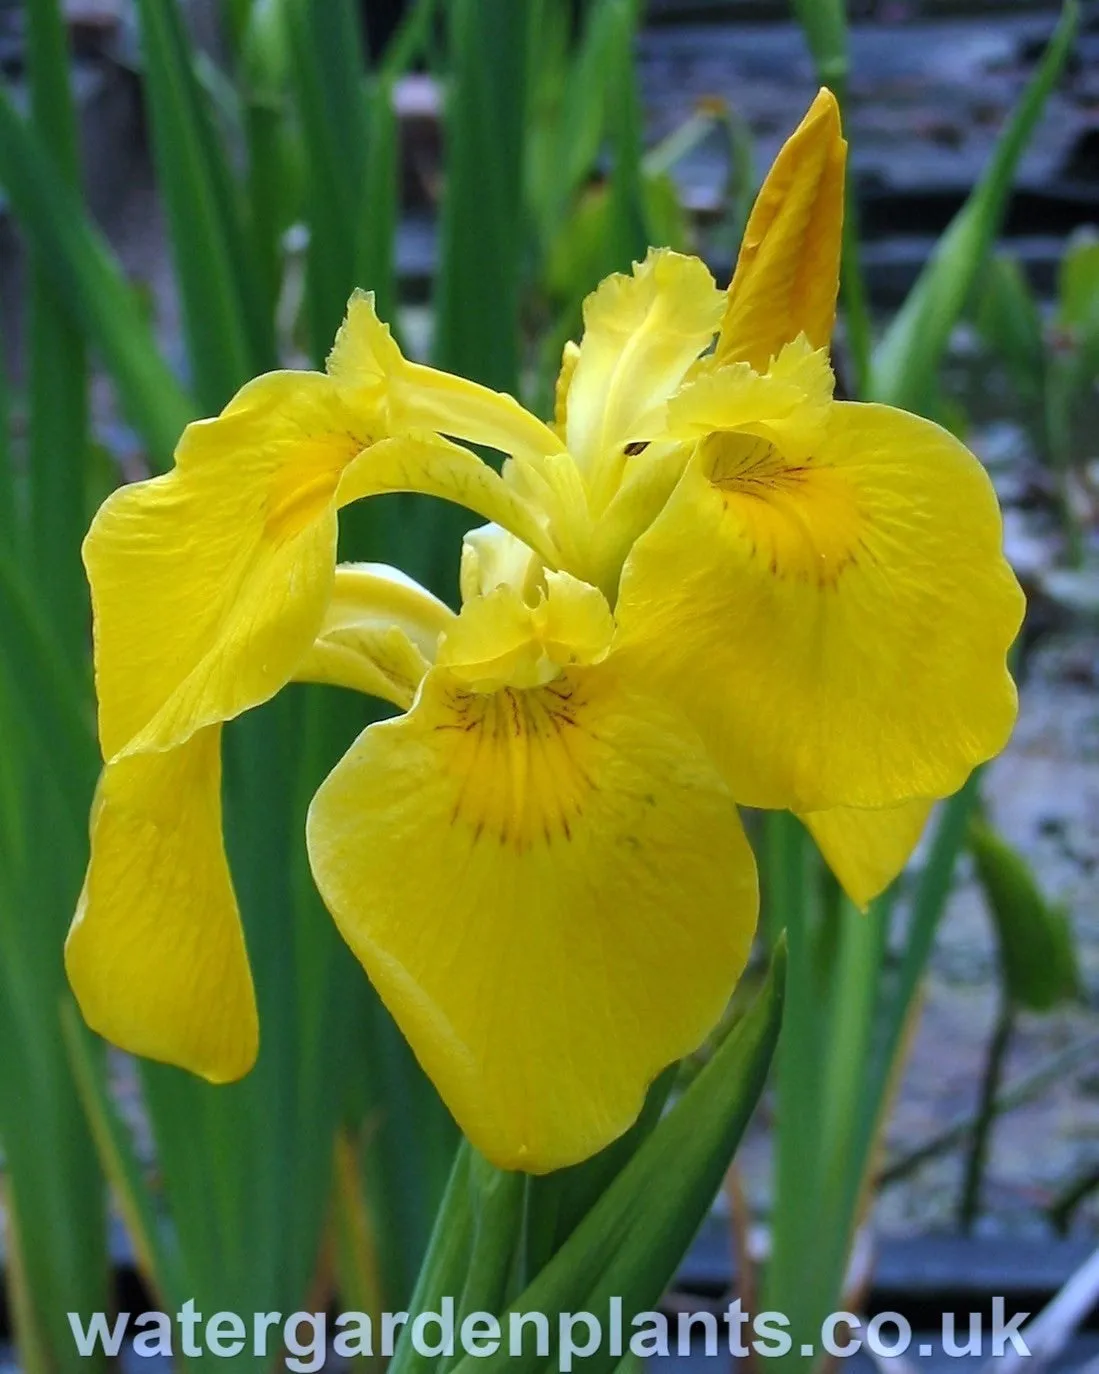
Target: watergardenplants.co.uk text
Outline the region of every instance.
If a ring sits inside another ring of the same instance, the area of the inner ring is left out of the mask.
[[[683,1355],[784,1357],[794,1345],[788,1318],[780,1311],[748,1312],[735,1300],[719,1315],[711,1311],[683,1312],[670,1316],[654,1310],[625,1317],[622,1298],[611,1297],[605,1313],[563,1312],[552,1317],[537,1311],[512,1311],[502,1317],[481,1310],[459,1315],[454,1297],[443,1297],[435,1311],[367,1313],[259,1312],[247,1317],[224,1310],[205,1317],[189,1299],[174,1316],[157,1310],[136,1314],[67,1314],[76,1349],[81,1356],[117,1356],[127,1341],[137,1357],[236,1357],[248,1349],[257,1358],[282,1349],[286,1368],[296,1374],[313,1374],[324,1367],[327,1357],[392,1356],[403,1331],[419,1356],[448,1359],[459,1353],[475,1358],[532,1354],[543,1360],[555,1355],[558,1374],[570,1374],[577,1363],[604,1350],[613,1357]],[[844,1359],[864,1350],[878,1358],[918,1355],[976,1356],[1029,1355],[1022,1327],[1029,1313],[1007,1315],[1003,1297],[995,1297],[987,1323],[982,1313],[944,1314],[937,1341],[914,1337],[909,1321],[901,1313],[883,1312],[868,1319],[846,1311],[831,1313],[822,1324],[815,1343],[801,1343],[799,1353],[806,1357],[821,1353]]]

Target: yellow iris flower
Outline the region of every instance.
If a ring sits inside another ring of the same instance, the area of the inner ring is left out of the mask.
[[[274,373],[246,386],[219,417],[187,428],[170,474],[117,491],[98,513],[84,547],[93,600],[103,775],[92,814],[89,872],[66,950],[69,977],[89,1024],[120,1045],[224,1082],[248,1071],[258,1048],[253,988],[220,830],[220,726],[295,680],[333,682],[390,700],[404,713],[364,730],[311,804],[307,840],[315,880],[338,925],[470,1140],[497,1164],[541,1172],[586,1158],[629,1127],[655,1074],[698,1045],[720,1016],[747,957],[758,908],[755,868],[735,804],[794,810],[803,817],[846,890],[863,904],[904,865],[931,805],[1005,744],[1017,707],[1005,656],[1022,620],[1023,597],[1002,553],[999,508],[980,464],[937,425],[883,406],[835,402],[826,351],[835,313],[845,152],[834,99],[823,91],[779,156],[754,207],[730,290],[720,293],[702,262],[664,250],[601,285],[585,305],[583,341],[566,349],[551,427],[506,397],[404,359],[365,295],[354,297],[324,374]],[[392,568],[336,565],[337,511],[351,500],[401,489],[457,501],[489,521],[464,543],[459,615]],[[508,456],[501,475],[456,441],[490,445]]]

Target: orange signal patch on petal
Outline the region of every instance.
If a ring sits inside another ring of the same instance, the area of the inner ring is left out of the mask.
[[[445,667],[431,671],[410,714],[368,728],[322,786],[309,813],[308,846],[315,879],[334,918],[468,1138],[498,1166],[542,1173],[587,1158],[626,1130],[636,1117],[650,1082],[665,1066],[697,1046],[719,1018],[746,960],[756,920],[757,896],[753,859],[729,796],[690,728],[656,704],[633,697],[607,663],[573,668],[541,687],[474,692]]]
[[[991,484],[976,458],[939,426],[885,406],[835,402],[828,410],[815,452],[792,459],[757,434],[718,433],[703,441],[669,503],[626,560],[617,607],[621,652],[696,724],[740,803],[805,812],[844,806],[878,809],[913,798],[951,795],[975,766],[1003,748],[1015,719],[1016,696],[1005,658],[1022,620],[1024,598],[1002,552],[1002,524]]]
[[[761,372],[785,344],[804,334],[815,349],[828,346],[834,324],[842,237],[846,143],[842,136],[838,104],[830,91],[822,88],[802,122],[781,149],[762,186],[749,219],[728,296],[715,356],[717,364],[745,361]]]

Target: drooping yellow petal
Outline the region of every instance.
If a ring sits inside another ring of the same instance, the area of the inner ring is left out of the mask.
[[[165,476],[119,489],[100,507],[83,547],[95,617],[95,652],[101,745],[108,761],[123,751],[171,747],[202,727],[229,718],[273,695],[289,678],[319,629],[335,566],[336,525],[335,491],[345,466],[372,440],[367,418],[349,411],[322,375],[283,373],[266,375],[242,389],[218,419],[190,425],[180,441],[175,469]]]
[[[334,575],[337,508],[352,500],[389,491],[418,491],[462,503],[487,518],[510,522],[552,562],[554,552],[537,517],[493,470],[468,451],[429,434],[385,438],[378,412],[355,407],[327,376],[310,373],[274,373],[245,386],[219,418],[190,425],[180,441],[175,469],[164,477],[122,488],[99,509],[83,549],[92,590],[101,741],[105,757],[172,747],[207,725],[229,719],[271,697],[292,677],[320,630]]]
[[[663,407],[699,354],[709,345],[721,315],[723,298],[701,260],[664,249],[653,249],[631,275],[616,274],[605,279],[584,304],[584,332],[566,395],[559,401],[565,413],[567,448],[593,486],[613,485],[621,465],[629,459],[622,451],[628,444],[651,440],[662,427]]]
[[[838,287],[843,212],[846,145],[841,133],[839,109],[832,93],[822,88],[802,122],[780,151],[762,186],[747,224],[728,297],[715,357],[718,364],[745,360],[761,372],[782,346],[804,333],[814,348],[827,347],[832,333]]]
[[[537,457],[562,450],[562,441],[550,428],[527,411],[513,398],[463,378],[404,359],[387,325],[378,320],[372,294],[356,290],[349,301],[347,315],[327,361],[327,372],[344,392],[359,404],[372,404],[380,397],[389,433],[417,430],[437,431],[468,442],[482,444],[519,457]]]
[[[220,727],[211,727],[170,752],[123,759],[105,767],[92,813],[90,859],[78,910],[65,945],[66,971],[84,1018],[101,1036],[134,1053],[182,1067],[217,1083],[237,1079],[252,1067],[258,1046],[257,1016],[246,950],[222,842],[220,790]]]
[[[698,1045],[720,1015],[748,954],[758,904],[752,858],[727,792],[690,729],[659,706],[632,697],[606,663],[572,670],[541,688],[474,694],[446,668],[433,669],[409,715],[368,728],[321,788],[311,807],[307,838],[315,879],[338,925],[471,1142],[498,1166],[544,1172],[585,1159],[623,1132],[637,1116],[648,1084],[663,1067]]]
[[[800,818],[806,826],[839,883],[857,907],[864,908],[898,876],[908,862],[925,828],[933,803],[928,800],[915,800],[896,807],[873,811],[846,808],[803,814]]]
[[[452,610],[397,569],[377,564],[354,564],[337,566],[333,592],[317,639],[297,669],[295,679],[345,687],[386,700],[407,710],[418,687],[434,659],[440,635],[457,620]]]
[[[740,803],[803,812],[841,806],[886,807],[914,797],[941,797],[955,792],[975,765],[1002,749],[1016,716],[1016,694],[1004,660],[1022,619],[1023,595],[1003,556],[1001,519],[991,484],[977,460],[953,437],[928,421],[879,405],[832,405],[816,451],[793,462],[764,438],[723,432],[704,439],[669,503],[626,560],[616,613],[633,665],[695,721]]]

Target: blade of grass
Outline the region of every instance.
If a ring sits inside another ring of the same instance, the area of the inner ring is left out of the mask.
[[[530,51],[530,6],[507,0],[455,0],[448,10],[449,76],[446,106],[447,175],[440,217],[439,271],[435,285],[436,327],[433,358],[437,365],[512,394],[518,394],[520,366],[520,315],[523,254],[527,239],[523,178],[523,153],[526,141],[528,60]],[[439,505],[427,514],[415,573],[442,597],[454,600],[460,538],[472,523],[460,509]]]
[[[284,0],[297,108],[308,152],[306,201],[309,230],[307,307],[311,355],[318,364],[327,356],[356,280],[360,233],[358,221],[367,165],[366,104],[363,89],[363,48],[357,8],[350,0],[328,0],[322,5],[310,0]]]
[[[823,1034],[821,916],[815,901],[817,861],[810,839],[796,818],[783,812],[766,815],[762,886],[767,898],[770,930],[785,929],[789,945],[788,1000],[776,1061],[776,1090],[775,1203],[772,1216],[772,1253],[764,1281],[765,1304],[788,1313],[795,1342],[808,1326],[813,1297],[806,1280],[805,1259],[817,1242],[815,1214],[824,1160],[814,1145],[820,1140],[824,1114],[820,1068],[820,1048]]]
[[[526,76],[529,40],[527,5],[505,0],[454,0],[448,17],[452,67],[446,108],[447,178],[440,224],[440,269],[436,292],[438,320],[435,348],[436,363],[500,390],[516,392],[519,372],[519,313],[522,255],[525,239],[522,193],[522,159],[526,113]]]
[[[544,0],[534,19],[535,44],[532,48],[530,70],[530,124],[524,156],[526,196],[534,221],[541,257],[548,258],[557,234],[579,190],[595,166],[605,129],[607,56],[614,19],[606,0],[599,0],[588,8],[575,52],[569,52],[569,14],[552,0]]]
[[[282,272],[282,235],[299,208],[301,170],[292,154],[298,134],[290,119],[290,56],[284,9],[279,0],[257,0],[251,4],[243,37],[239,67],[242,92],[242,120],[247,150],[246,199],[247,225],[259,283],[270,318],[275,318]]]
[[[872,1051],[889,926],[890,901],[877,901],[868,912],[860,912],[848,899],[841,899],[837,920],[839,926],[836,961],[831,979],[828,1025],[828,1053],[823,1068],[823,1127],[821,1144],[826,1182],[823,1192],[830,1197],[843,1197],[851,1174],[861,1175],[861,1170],[851,1170],[851,1129],[856,1117],[855,1105],[866,1091],[864,1070]]]
[[[34,242],[29,253],[29,432],[28,455],[31,547],[37,554],[37,591],[46,598],[65,652],[83,656],[83,630],[87,615],[87,597],[78,549],[85,525],[85,474],[88,440],[87,374],[84,340]],[[26,11],[32,120],[63,178],[76,189],[79,174],[76,126],[68,78],[69,55],[65,27],[58,0],[41,0]]]
[[[861,976],[870,979],[870,989],[863,988],[864,1005],[868,996],[875,1001],[873,1022],[864,1040],[858,1073],[847,1078],[848,1095],[831,1106],[836,1132],[830,1144],[830,1165],[816,1198],[813,1247],[805,1277],[816,1299],[809,1310],[809,1322],[818,1322],[842,1301],[850,1247],[872,1183],[875,1145],[911,1039],[916,996],[951,887],[955,865],[964,842],[969,815],[976,802],[978,779],[974,775],[963,790],[944,805],[911,903],[898,978],[886,981],[884,963],[873,964],[875,951],[884,960],[884,943],[877,948],[873,932],[864,932],[862,938],[868,958]],[[822,1069],[856,1048],[829,1037],[821,1039],[819,1051]],[[875,903],[868,919],[884,921],[894,899],[889,892]],[[849,985],[835,980],[833,996],[838,1003],[854,994]]]
[[[470,1178],[472,1150],[464,1140],[455,1157],[442,1201],[439,1207],[428,1248],[409,1306],[411,1312],[438,1311],[438,1304],[444,1296],[452,1296],[460,1289],[474,1235],[474,1218],[471,1205]],[[403,1329],[388,1374],[425,1374],[434,1367],[434,1358],[422,1354],[413,1347],[409,1327]]]
[[[841,271],[841,293],[846,329],[846,340],[852,366],[854,395],[864,396],[870,380],[872,331],[860,253],[859,210],[853,179],[849,173],[846,182]],[[833,91],[846,118],[850,68],[846,0],[794,0],[794,8],[812,54],[819,82]]]
[[[379,1266],[379,1259],[371,1208],[363,1183],[359,1148],[346,1129],[337,1138],[332,1217],[340,1298],[346,1308],[366,1313],[376,1327],[387,1308]],[[365,1358],[366,1368],[380,1370],[383,1366],[380,1355]]]
[[[0,639],[4,643],[3,668],[15,713],[9,737],[34,742],[39,765],[53,771],[59,784],[65,787],[65,798],[77,836],[83,834],[86,824],[86,798],[82,795],[87,779],[94,778],[97,764],[93,715],[86,690],[87,680],[74,670],[49,620],[33,595],[24,572],[11,550],[0,544]],[[75,778],[79,784],[73,787],[64,786]]]
[[[819,82],[830,87],[839,99],[841,91],[845,90],[849,75],[849,64],[846,9],[845,0],[793,0],[793,8],[804,33],[813,58]]]
[[[6,363],[6,352],[2,333],[0,333],[0,541],[6,541],[14,550],[25,546],[26,535],[13,449],[11,398]]]
[[[472,1194],[471,1208],[474,1219],[472,1241],[456,1307],[455,1319],[460,1325],[473,1312],[498,1311],[508,1303],[510,1282],[521,1243],[525,1178],[521,1172],[499,1170],[473,1152],[470,1159],[469,1184]],[[450,1362],[443,1361],[439,1369],[445,1372]]]
[[[391,80],[408,70],[428,52],[440,0],[413,0],[397,30],[392,37],[383,58],[379,74],[383,80]]]
[[[80,1099],[91,1130],[100,1164],[111,1186],[130,1239],[141,1276],[163,1308],[175,1311],[187,1296],[177,1269],[176,1258],[164,1240],[154,1198],[136,1157],[127,1129],[119,1118],[105,1081],[102,1057],[92,1051],[91,1037],[73,1004],[67,1001],[62,1008],[63,1034]]]
[[[6,1223],[6,1296],[11,1305],[13,1334],[27,1374],[44,1374],[52,1368],[45,1333],[41,1330],[39,1318],[32,1296],[27,1263],[24,1257],[23,1232],[13,1181],[0,1177],[0,1196]]]
[[[994,241],[1009,196],[1016,166],[1051,92],[1064,68],[1078,28],[1077,0],[1066,0],[1056,29],[1039,66],[1000,137],[985,173],[938,243],[931,258],[881,340],[874,355],[869,398],[916,411],[926,409],[933,399],[936,371],[946,351],[952,329],[960,317]]]
[[[6,776],[20,798],[22,823],[0,885],[0,1044],[19,1050],[0,1055],[0,1136],[6,1161],[10,1202],[21,1220],[15,1265],[23,1276],[31,1314],[24,1314],[20,1333],[22,1361],[33,1374],[73,1367],[76,1358],[65,1312],[102,1310],[108,1296],[103,1184],[63,1050],[58,1013],[65,996],[61,951],[64,934],[79,888],[95,756],[89,715],[83,722],[68,711],[64,688],[73,684],[67,661],[42,625],[0,594],[5,656],[0,700]],[[11,689],[16,678],[31,707]]]
[[[262,318],[261,296],[247,249],[236,192],[194,70],[194,60],[176,0],[137,0],[146,76],[143,87],[150,113],[159,188],[165,202],[196,399],[204,413],[217,413],[245,379],[275,364],[271,318]]]
[[[381,318],[395,322],[397,313],[396,246],[399,171],[398,166],[397,127],[391,78],[385,77],[371,81],[365,99],[365,119],[367,138],[367,160],[363,184],[363,198],[357,214],[359,233],[355,254],[355,283],[374,292],[376,307]]]
[[[84,853],[86,816],[96,762],[90,712],[86,712],[86,597],[78,547],[84,524],[89,459],[85,343],[50,264],[48,242],[28,237],[29,262],[27,505],[25,529],[17,530],[14,500],[7,503],[8,526],[0,546],[0,626],[3,630],[5,683],[0,697],[7,783],[21,803],[19,825],[6,827],[12,844],[0,902],[0,1043],[21,1049],[0,1059],[0,1134],[7,1165],[12,1226],[12,1272],[23,1360],[33,1371],[69,1368],[76,1360],[65,1312],[102,1310],[108,1294],[103,1183],[64,1052],[58,1013],[67,995],[60,953],[63,931],[75,903]],[[58,0],[41,0],[27,13],[31,124],[25,126],[11,113],[16,129],[32,128],[64,194],[78,201],[78,158],[65,25]]]
[[[65,997],[61,950],[65,927],[76,902],[86,838],[86,820],[96,762],[92,718],[79,689],[79,682],[8,549],[0,551],[0,637],[5,645],[0,691],[5,783],[19,802],[18,826],[7,827],[10,846],[0,892],[0,1044],[19,1047],[19,1052],[0,1055],[0,1138],[6,1158],[10,1200],[22,1220],[15,1264],[25,1279],[28,1307],[20,1322],[21,1355],[29,1371],[70,1368],[74,1358],[65,1312],[101,1310],[107,1298],[107,1261],[102,1182],[62,1046],[57,1012]]]
[[[367,1051],[363,1060],[362,1084],[365,1116],[373,1127],[363,1154],[364,1175],[376,1218],[387,1306],[400,1309],[410,1298],[432,1231],[435,1214],[446,1185],[458,1140],[457,1131],[430,1081],[426,1078],[393,1021],[367,985],[362,985],[357,996],[368,1003]]]
[[[815,1116],[802,1122],[799,1138],[788,1142],[789,1170],[783,1178],[795,1196],[787,1204],[790,1211],[802,1219],[803,1231],[795,1238],[775,1232],[768,1299],[790,1310],[795,1351],[803,1340],[811,1341],[823,1318],[842,1302],[844,1281],[857,1226],[867,1161],[855,1153],[859,1106],[866,1092],[865,1067],[872,1049],[886,940],[886,902],[878,902],[867,915],[859,912],[843,897],[824,919],[835,944],[825,961],[818,946],[814,961],[820,985],[814,996],[818,1004],[817,1016],[803,1018],[816,1024],[816,1042],[803,1041],[799,1049],[818,1085]],[[805,1182],[795,1171],[800,1157],[803,1173],[811,1157],[815,1165]],[[779,1131],[786,1132],[785,1121],[780,1118]]]
[[[292,173],[287,164],[286,149],[288,134],[284,112],[272,101],[259,98],[248,100],[244,114],[248,153],[248,187],[249,231],[259,279],[273,319],[277,308],[282,274],[282,236],[284,225],[285,186]]]
[[[6,93],[0,87],[0,180],[23,229],[37,244],[41,260],[87,336],[101,354],[131,420],[148,445],[154,466],[165,465],[183,428],[194,415],[193,404],[160,355],[137,297],[125,280],[112,253],[33,128],[20,119]]]
[[[608,92],[608,123],[613,162],[611,181],[611,236],[619,270],[628,270],[631,263],[644,259],[650,239],[643,170],[642,114],[634,61],[634,49],[638,20],[638,7],[634,0],[609,0],[608,9],[612,27],[609,50],[612,74]]]
[[[958,857],[964,846],[970,820],[979,799],[980,770],[976,770],[958,793],[943,804],[926,862],[919,875],[908,918],[907,931],[896,982],[886,1003],[886,1010],[877,1041],[876,1083],[883,1090],[897,1049],[901,1041],[950,891]]]

